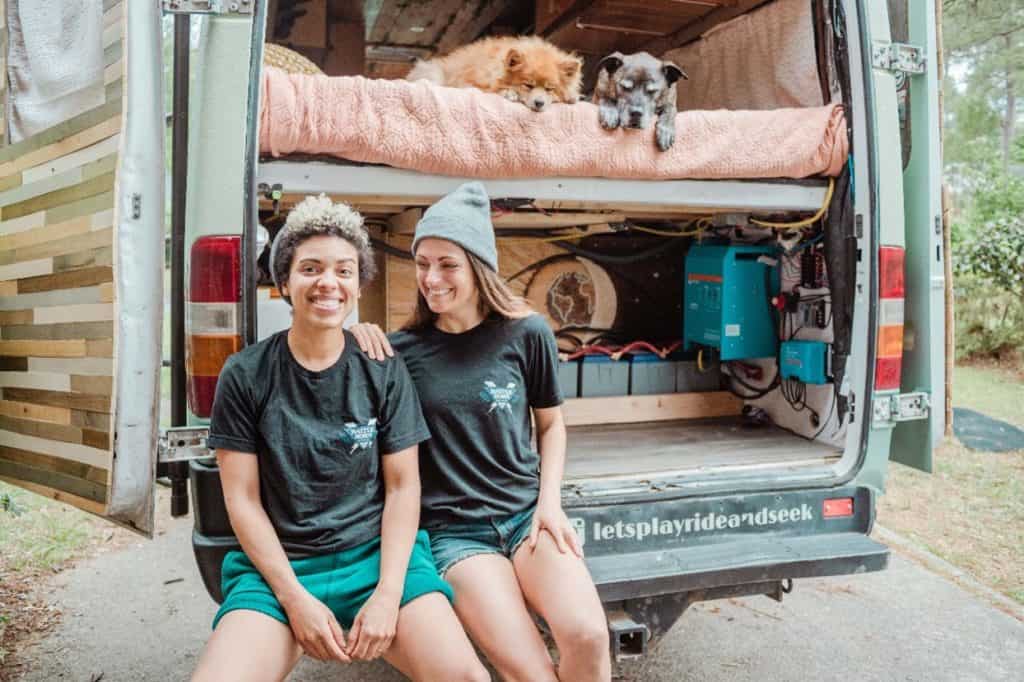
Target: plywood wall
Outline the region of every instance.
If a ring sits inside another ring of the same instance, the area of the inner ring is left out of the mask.
[[[115,323],[113,234],[116,176],[122,114],[124,3],[120,0],[105,0],[104,11],[105,104],[22,141],[0,149],[0,479],[102,514],[107,503],[111,458],[111,420],[114,373]],[[5,29],[1,41],[8,43]]]

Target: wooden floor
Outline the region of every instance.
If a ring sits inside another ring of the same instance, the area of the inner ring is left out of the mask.
[[[778,466],[819,466],[833,462],[841,456],[841,450],[822,443],[812,442],[772,426],[752,428],[743,426],[738,418],[691,420],[636,424],[569,427],[566,479],[573,479],[657,473],[718,470],[725,468],[742,470]]]

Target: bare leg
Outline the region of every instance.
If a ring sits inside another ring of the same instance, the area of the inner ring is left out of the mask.
[[[559,652],[558,678],[565,682],[609,681],[611,676],[609,637],[605,614],[592,579],[582,559],[571,553],[561,553],[550,534],[541,531],[536,547],[532,552],[526,544],[521,545],[513,558],[516,574],[528,605],[542,617],[550,628]]]
[[[538,630],[529,613],[511,563],[505,557],[495,554],[481,554],[463,560],[454,565],[445,576],[455,590],[455,610],[470,636],[498,671],[502,678],[511,682],[553,682],[557,680],[553,663]]]
[[[384,658],[406,676],[418,682],[482,682],[490,680],[490,676],[479,659],[449,603],[443,594],[434,592],[424,595],[406,604],[399,612],[396,635]]]
[[[289,627],[265,614],[251,610],[239,609],[228,613],[223,616],[203,651],[192,678],[193,682],[261,681],[276,682],[284,679],[299,660],[302,652],[295,640]]]

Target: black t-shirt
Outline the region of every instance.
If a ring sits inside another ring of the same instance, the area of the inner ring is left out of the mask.
[[[516,321],[492,317],[465,333],[449,334],[433,327],[391,334],[390,341],[409,367],[432,437],[420,449],[420,466],[422,481],[422,525],[429,530],[450,523],[472,522],[517,513],[536,503],[539,489],[539,455],[532,445],[530,408],[555,407],[563,402],[557,378],[557,346],[552,332],[541,316],[533,315]]]
[[[208,439],[209,447],[255,454],[258,458],[260,489],[263,505],[287,554],[292,558],[324,554],[350,548],[380,536],[384,497],[380,456],[396,453],[429,438],[414,388],[404,363],[398,358],[379,363],[361,353],[353,337],[346,331],[344,350],[335,364],[321,372],[303,368],[290,352],[285,330],[230,356],[218,380]]]

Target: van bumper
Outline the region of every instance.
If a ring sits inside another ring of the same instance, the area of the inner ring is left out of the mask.
[[[741,541],[702,546],[601,556],[588,558],[587,563],[602,601],[606,602],[704,590],[720,587],[792,579],[865,573],[884,569],[888,565],[889,549],[860,532],[840,533],[793,537],[745,538]]]

